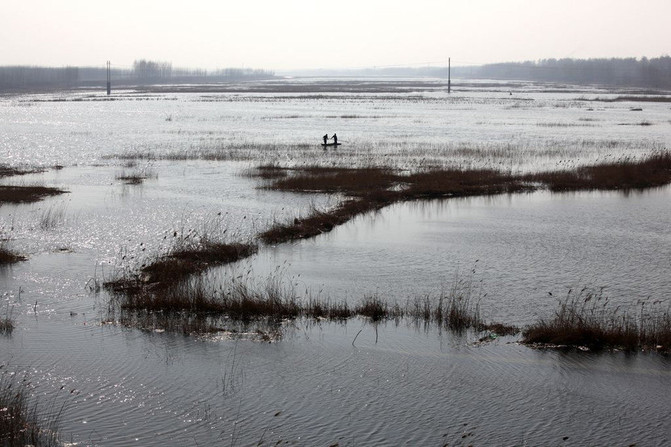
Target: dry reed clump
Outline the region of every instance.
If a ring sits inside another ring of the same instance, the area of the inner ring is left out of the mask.
[[[15,328],[14,323],[11,317],[7,316],[6,317],[0,318],[0,334],[11,334]]]
[[[488,323],[480,315],[480,301],[487,295],[482,292],[482,288],[475,285],[472,277],[463,278],[457,277],[448,291],[442,291],[437,297],[427,296],[416,298],[408,303],[403,314],[417,321],[432,322],[441,327],[460,333],[470,329],[480,332],[486,331],[493,335],[501,336],[518,334],[520,329],[515,326],[498,323]]]
[[[273,182],[269,188],[277,190],[299,192],[342,193],[352,196],[364,196],[373,191],[385,190],[390,188],[402,180],[402,177],[395,173],[391,169],[370,167],[366,168],[334,168],[314,166],[291,170],[293,175],[288,175]]]
[[[344,321],[356,315],[356,313],[354,309],[350,307],[346,301],[335,302],[328,299],[324,301],[310,297],[307,302],[304,308],[304,314],[316,319],[321,319],[339,321]]]
[[[158,178],[158,174],[154,171],[147,167],[145,168],[128,171],[125,170],[115,175],[115,179],[123,182],[129,185],[135,185],[142,184],[145,180],[150,179],[154,179]]]
[[[361,304],[355,309],[354,314],[368,318],[371,322],[376,322],[387,319],[394,318],[401,318],[405,312],[397,306],[390,306],[377,295],[365,295]]]
[[[165,255],[157,257],[154,261],[142,267],[139,273],[132,273],[104,283],[104,287],[114,292],[136,294],[145,294],[148,287],[155,289],[165,289],[173,286],[188,277],[204,271],[211,266],[232,263],[256,253],[257,247],[250,243],[227,243],[214,241],[204,236],[197,242],[185,243],[183,238],[177,240],[175,247]]]
[[[142,268],[142,273],[147,275],[147,282],[163,283],[201,272],[212,265],[219,265],[231,263],[250,256],[256,252],[257,247],[249,243],[226,243],[213,241],[206,239],[191,246],[181,246],[156,262]]]
[[[265,284],[255,285],[245,282],[233,280],[218,290],[209,289],[201,278],[182,281],[165,288],[149,290],[145,289],[137,293],[126,294],[121,298],[120,307],[127,310],[160,311],[180,317],[179,313],[187,312],[192,315],[225,316],[236,321],[249,321],[261,319],[278,320],[295,318],[307,312],[308,307],[301,306],[296,293],[291,285],[287,285],[277,277],[269,277]]]
[[[432,198],[454,197],[523,192],[546,188],[553,191],[612,190],[640,189],[665,185],[671,182],[671,152],[660,152],[640,161],[625,160],[578,168],[572,171],[548,172],[520,175],[487,169],[460,170],[454,169],[437,169],[403,175],[386,168],[330,168],[312,167],[285,169],[272,165],[261,171],[270,172],[284,172],[282,176],[266,175],[265,179],[272,179],[264,188],[276,190],[309,193],[340,193],[349,197],[338,206],[327,212],[315,210],[312,215],[286,223],[278,223],[258,236],[263,242],[273,244],[312,237],[328,231],[360,214],[379,209],[391,203]]]
[[[46,424],[46,428],[41,428],[38,421],[38,413],[36,405],[31,406],[28,401],[23,383],[18,384],[5,374],[0,381],[0,445],[7,446],[60,446],[57,433],[58,415]]]
[[[646,302],[640,303],[641,309],[638,315],[623,310],[619,307],[611,308],[608,304],[608,298],[603,296],[603,288],[597,291],[585,288],[576,294],[568,293],[567,297],[560,303],[554,318],[537,322],[524,330],[522,342],[529,345],[559,347],[579,347],[597,351],[605,349],[619,349],[627,351],[646,350],[655,350],[668,353],[671,349],[671,314],[668,309],[664,312],[658,309],[646,311]]]
[[[67,191],[52,187],[34,186],[18,186],[0,185],[0,205],[3,203],[30,203],[39,201],[47,197],[67,193]]]
[[[291,282],[284,281],[279,275],[271,276],[264,282],[254,283],[233,278],[217,289],[207,285],[203,278],[189,279],[161,288],[143,288],[137,291],[118,296],[117,301],[111,310],[120,309],[122,313],[122,323],[154,328],[160,325],[161,329],[186,333],[205,333],[222,331],[233,322],[271,324],[274,334],[281,330],[281,323],[299,318],[335,321],[344,321],[359,316],[375,323],[386,320],[407,318],[459,332],[469,329],[505,335],[517,333],[517,328],[500,324],[486,324],[479,315],[479,302],[482,295],[477,296],[471,280],[458,280],[448,293],[441,293],[437,299],[428,296],[407,302],[405,306],[389,303],[378,295],[365,295],[358,305],[350,306],[347,302],[316,298],[306,291],[307,296],[300,298]]]
[[[524,175],[523,180],[541,183],[552,191],[609,190],[621,190],[642,189],[662,186],[671,182],[671,152],[660,152],[640,161],[633,161],[626,159],[614,162],[581,167],[573,171],[565,171]]]
[[[61,225],[62,225],[66,222],[67,206],[66,204],[63,203],[59,204],[55,204],[43,210],[40,217],[39,225],[42,230],[51,230]]]
[[[428,198],[435,198],[455,196],[484,195],[519,192],[531,189],[523,183],[520,179],[512,175],[489,169],[469,170],[451,170],[435,170],[413,174],[406,179],[410,186],[401,195],[401,200],[414,200]]]
[[[0,178],[4,177],[24,175],[34,173],[41,172],[41,170],[35,169],[24,169],[14,168],[10,166],[6,165],[0,165]]]
[[[232,337],[242,336],[263,341],[271,341],[281,338],[281,326],[283,321],[297,318],[303,310],[292,287],[284,284],[276,278],[270,277],[265,284],[253,285],[235,280],[218,290],[208,287],[202,278],[186,280],[160,289],[143,289],[135,293],[128,293],[117,297],[118,301],[110,306],[110,320],[120,310],[119,322],[125,325],[147,330],[179,332],[188,335],[195,334],[200,335],[226,332]]]
[[[24,256],[15,253],[6,247],[0,242],[0,265],[5,265],[22,261],[26,259]]]
[[[308,238],[331,231],[334,227],[342,224],[348,221],[357,215],[378,209],[384,206],[387,202],[382,203],[375,200],[355,199],[351,199],[343,202],[331,211],[323,211],[315,210],[308,217],[302,218],[295,218],[293,222],[285,223],[277,223],[267,230],[258,235],[259,239],[268,244],[277,244],[295,240]]]

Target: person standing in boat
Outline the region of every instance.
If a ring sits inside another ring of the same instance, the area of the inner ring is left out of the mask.
[[[325,134],[323,137],[324,145],[328,144],[328,134]]]
[[[333,145],[337,146],[338,142],[337,137],[338,136],[334,133],[332,137],[332,138],[334,141]]]

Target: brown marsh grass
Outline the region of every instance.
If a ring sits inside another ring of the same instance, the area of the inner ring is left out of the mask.
[[[0,265],[5,265],[15,263],[21,261],[23,261],[27,258],[14,252],[9,249],[2,243],[0,243]]]
[[[36,186],[18,186],[0,185],[0,206],[4,203],[29,203],[39,201],[47,197],[67,193],[67,191],[52,187]]]
[[[138,273],[128,272],[120,277],[104,283],[104,287],[114,292],[129,292],[135,294],[149,288],[165,289],[178,283],[189,276],[201,273],[211,266],[227,264],[249,256],[256,252],[257,247],[250,243],[228,243],[216,241],[205,237],[198,241],[188,242],[183,238],[177,239],[173,248],[166,254],[156,257],[152,262],[143,265]]]
[[[41,170],[37,169],[24,169],[14,168],[10,166],[0,164],[0,178],[4,177],[24,175],[33,173],[42,172]]]
[[[359,199],[351,199],[343,202],[333,209],[329,211],[325,211],[313,210],[312,214],[304,218],[295,218],[293,222],[283,223],[276,223],[269,229],[263,232],[258,235],[259,239],[268,244],[277,244],[295,240],[310,238],[330,231],[337,226],[346,222],[356,216],[382,207],[389,202],[381,203]]]
[[[581,167],[571,170],[519,175],[488,169],[459,170],[455,169],[436,169],[407,174],[399,173],[387,168],[364,168],[360,169],[311,167],[284,169],[277,166],[265,167],[266,179],[273,179],[264,188],[275,190],[308,193],[340,193],[349,198],[329,211],[314,210],[310,216],[303,218],[295,218],[293,222],[278,223],[258,236],[263,242],[273,244],[312,237],[328,231],[360,214],[379,209],[392,203],[425,199],[524,192],[529,192],[544,188],[553,191],[628,190],[662,186],[671,182],[671,152],[660,152],[640,161],[626,159],[613,162]],[[282,172],[289,171],[289,175],[268,176],[267,172]]]
[[[57,446],[61,445],[58,438],[58,421],[59,413],[48,422],[45,426],[41,427],[38,418],[37,404],[31,405],[28,401],[24,383],[18,383],[5,374],[0,380],[0,445],[7,446]]]
[[[526,175],[521,179],[532,182],[537,182],[553,191],[618,190],[637,190],[665,185],[671,182],[671,152],[661,152],[640,161],[634,161],[626,159],[613,162],[581,167],[571,171],[550,172]]]
[[[548,320],[542,319],[524,330],[522,342],[528,345],[556,347],[579,347],[597,351],[605,349],[619,349],[627,351],[652,350],[668,353],[671,349],[671,313],[669,309],[662,309],[659,302],[652,303],[653,308],[646,302],[639,302],[640,309],[624,309],[619,306],[614,308],[609,305],[608,298],[603,295],[603,289],[595,290],[584,288],[574,295],[570,289],[566,298],[561,302],[553,318]]]
[[[344,300],[339,301],[315,297],[306,290],[306,296],[299,296],[294,286],[279,275],[271,275],[264,281],[257,283],[231,278],[217,288],[207,284],[203,278],[188,279],[160,288],[145,288],[119,295],[109,309],[112,316],[120,309],[122,324],[133,324],[190,334],[223,331],[232,323],[253,323],[270,325],[274,334],[281,332],[282,323],[300,318],[344,322],[355,317],[361,317],[372,323],[406,318],[458,332],[470,329],[506,335],[517,333],[517,328],[500,324],[486,324],[479,315],[480,294],[474,291],[472,281],[457,280],[449,291],[442,293],[436,298],[427,296],[420,299],[408,300],[405,305],[388,303],[384,298],[374,294],[364,296],[358,304],[352,306]]]
[[[120,261],[112,278],[102,283],[104,288],[115,293],[138,293],[145,289],[162,289],[170,287],[191,276],[195,276],[213,266],[228,264],[250,256],[257,252],[257,246],[251,242],[228,242],[232,237],[225,226],[224,217],[221,212],[215,216],[204,221],[200,229],[187,229],[174,230],[164,236],[168,241],[169,246],[164,253],[154,255],[145,261],[139,268],[130,266],[127,262],[127,258],[134,259],[123,250],[120,254]]]
[[[158,174],[152,170],[148,168],[144,168],[142,169],[136,169],[129,171],[125,170],[115,175],[115,179],[123,182],[129,185],[135,185],[142,184],[145,180],[150,179],[154,179],[158,178]]]
[[[270,189],[286,191],[299,192],[342,193],[353,196],[366,195],[372,191],[389,188],[400,181],[400,176],[390,169],[373,167],[367,168],[335,168],[315,166],[309,166],[291,170],[293,175],[284,175],[278,178],[270,185]],[[289,171],[274,165],[272,170],[276,172]],[[266,167],[265,172],[270,171],[270,167]]]
[[[395,202],[436,198],[523,192],[546,188],[553,191],[568,191],[647,188],[667,184],[671,181],[671,154],[663,152],[640,161],[624,160],[579,168],[570,171],[520,175],[487,169],[458,170],[454,169],[427,170],[408,174],[385,168],[329,168],[310,166],[299,168],[283,168],[277,165],[264,165],[247,175],[256,175],[269,182],[264,187],[278,190],[309,193],[317,192],[342,194],[347,198],[330,211],[314,210],[308,217],[295,219],[285,224],[278,223],[257,237],[265,243],[278,243],[307,238],[326,232],[358,215],[378,209]],[[106,283],[108,289],[124,292],[120,305],[122,309],[145,312],[184,313],[217,316],[237,320],[271,319],[275,321],[304,317],[346,320],[357,315],[374,322],[386,319],[407,317],[436,323],[444,327],[459,331],[466,329],[495,332],[501,335],[516,333],[518,328],[498,323],[486,323],[479,317],[479,298],[472,296],[472,288],[462,284],[435,300],[427,298],[410,301],[404,306],[391,306],[378,296],[366,296],[360,305],[351,307],[346,303],[308,299],[306,303],[298,299],[294,291],[280,288],[277,282],[259,288],[243,283],[232,283],[218,291],[207,290],[201,282],[188,279],[192,275],[203,272],[209,265],[230,262],[251,255],[257,247],[250,244],[233,245],[227,244],[211,249],[202,240],[197,249],[180,250],[180,243],[170,252],[143,268],[137,276]],[[655,322],[655,331],[646,327],[648,333],[659,332],[656,328],[668,326],[668,321]],[[629,320],[623,320],[621,329],[624,334],[630,333]],[[563,311],[562,316],[577,314]],[[524,334],[532,334],[532,326]]]

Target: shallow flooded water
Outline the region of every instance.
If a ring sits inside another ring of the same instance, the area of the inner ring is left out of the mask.
[[[436,164],[511,169],[555,169],[602,160],[636,157],[667,147],[671,142],[671,124],[668,117],[669,105],[664,102],[602,102],[618,96],[618,92],[595,89],[566,89],[566,93],[543,93],[543,86],[523,84],[478,87],[477,82],[461,89],[454,83],[454,93],[447,95],[442,84],[389,90],[379,93],[373,88],[367,93],[330,92],[318,86],[304,93],[293,93],[296,83],[310,84],[310,80],[302,81],[286,80],[276,84],[277,93],[194,93],[156,94],[118,90],[110,99],[101,93],[88,92],[7,97],[0,100],[0,150],[6,163],[44,166],[118,163],[117,157],[217,158],[291,164],[318,163],[350,166],[375,164],[412,168]],[[337,133],[343,145],[336,152],[320,150],[321,135]]]
[[[46,418],[62,409],[59,425],[65,438],[81,445],[274,445],[279,441],[295,445],[662,445],[670,443],[668,394],[671,390],[671,362],[662,355],[539,351],[519,345],[517,337],[503,337],[481,345],[476,333],[457,335],[405,320],[374,325],[355,318],[344,324],[300,320],[286,324],[282,338],[270,344],[227,336],[200,338],[107,325],[109,296],[94,289],[105,279],[140,266],[170,249],[174,236],[211,234],[229,241],[248,241],[271,224],[334,205],[339,197],[290,194],[259,189],[260,182],[243,174],[258,163],[345,165],[381,164],[409,168],[431,164],[496,167],[515,170],[554,169],[606,159],[634,158],[671,145],[668,103],[609,103],[585,101],[618,93],[594,90],[542,93],[533,85],[513,92],[505,87],[470,88],[449,97],[439,89],[362,94],[212,93],[153,94],[120,91],[109,101],[97,94],[30,95],[0,98],[0,152],[2,165],[49,167],[45,172],[1,179],[3,184],[42,184],[70,191],[34,204],[0,205],[0,237],[29,260],[0,268],[0,316],[10,312],[17,329],[0,339],[0,372],[29,380],[28,389]],[[570,288],[602,288],[614,305],[635,306],[641,300],[668,302],[671,292],[671,187],[637,193],[519,194],[398,204],[354,220],[312,240],[270,247],[231,268],[214,269],[205,276],[215,284],[232,273],[256,279],[278,274],[302,293],[354,303],[368,293],[396,303],[450,288],[458,277],[468,279],[486,320],[524,325],[551,314]],[[316,146],[326,131],[337,133],[345,144],[337,153]],[[129,172],[149,174],[141,184],[129,185],[118,178]]]
[[[671,187],[638,193],[607,192],[555,194],[549,192],[414,202],[394,205],[370,215],[363,216],[314,240],[282,245],[261,252],[250,260],[252,271],[271,273],[277,264],[285,266],[284,275],[298,280],[299,288],[328,297],[349,296],[355,301],[365,295],[376,294],[390,303],[405,303],[408,299],[448,292],[458,279],[471,283],[474,295],[481,295],[481,310],[488,319],[521,325],[552,316],[559,300],[563,300],[571,289],[576,293],[585,287],[603,292],[611,301],[612,306],[638,304],[642,301],[668,300],[671,295],[671,237],[668,230],[671,223]]]
[[[3,356],[18,374],[27,374],[42,404],[64,405],[61,428],[83,445],[146,445],[222,443],[236,445],[273,445],[280,440],[296,445],[433,445],[454,444],[493,445],[630,445],[663,445],[669,441],[667,396],[671,381],[669,360],[655,355],[594,354],[533,351],[501,339],[488,346],[469,346],[465,340],[411,326],[379,325],[377,339],[373,326],[352,320],[347,324],[306,325],[303,321],[280,342],[271,344],[248,341],[207,340],[84,324],[84,317],[72,318],[68,325],[42,317],[21,322],[22,327],[9,339],[3,340]]]

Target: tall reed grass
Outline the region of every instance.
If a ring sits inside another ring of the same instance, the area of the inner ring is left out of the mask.
[[[190,276],[196,275],[213,266],[232,263],[256,253],[257,246],[251,242],[228,242],[228,230],[222,226],[221,212],[216,217],[204,223],[203,228],[199,230],[192,229],[187,231],[183,229],[173,231],[170,245],[165,253],[159,254],[148,260],[140,267],[139,271],[135,271],[125,266],[117,273],[115,278],[105,281],[102,286],[114,292],[131,293],[136,294],[147,288],[167,288],[175,285]]]
[[[671,349],[671,312],[669,308],[663,309],[660,302],[638,302],[638,308],[611,307],[602,289],[595,290],[584,288],[575,294],[571,289],[564,300],[560,302],[554,317],[550,319],[542,319],[523,330],[523,343],[531,345],[582,347],[592,350],[619,349],[628,351],[645,350],[654,350],[668,353]]]
[[[58,432],[59,412],[43,425],[40,422],[37,404],[30,404],[28,399],[24,382],[18,383],[5,373],[0,380],[0,445],[7,446],[33,446],[37,447],[44,446],[48,447],[61,445],[58,438]]]
[[[40,216],[39,225],[42,230],[51,230],[55,228],[64,224],[66,220],[67,206],[64,202],[59,204],[53,204],[47,208],[42,210],[42,212]]]
[[[151,320],[153,326],[163,321],[164,329],[187,333],[211,332],[221,330],[225,324],[232,322],[254,323],[263,322],[271,324],[275,333],[279,333],[279,323],[300,318],[335,321],[346,321],[355,317],[361,317],[373,323],[393,319],[407,318],[459,332],[469,329],[480,331],[488,330],[503,335],[519,332],[515,327],[498,324],[488,324],[480,317],[479,302],[482,296],[480,291],[475,290],[472,281],[458,279],[451,288],[435,297],[426,296],[422,298],[409,299],[405,304],[391,303],[376,294],[365,295],[359,303],[351,304],[344,300],[333,300],[311,295],[308,290],[305,295],[299,296],[293,284],[278,275],[270,275],[265,281],[257,282],[232,277],[217,287],[210,285],[202,278],[188,279],[164,288],[145,288],[136,292],[119,295],[110,312],[122,311],[120,321],[135,324]]]

